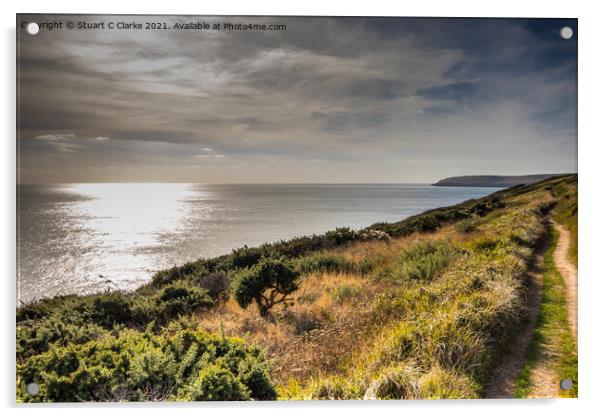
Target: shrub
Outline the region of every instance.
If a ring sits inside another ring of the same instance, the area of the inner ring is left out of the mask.
[[[208,295],[206,290],[195,287],[189,283],[183,282],[176,282],[164,287],[156,296],[155,300],[156,304],[156,315],[163,318],[165,322],[184,314],[189,314],[205,308],[209,308],[213,305],[213,301]]]
[[[456,228],[458,232],[465,233],[470,233],[476,230],[476,223],[474,220],[470,219],[466,219],[466,220],[461,221],[457,224]]]
[[[398,272],[402,278],[406,278],[416,280],[431,280],[454,260],[457,252],[449,243],[443,242],[429,242],[420,243],[408,249],[404,250],[399,259],[399,267]]]
[[[154,400],[234,400],[275,398],[275,393],[268,375],[263,353],[255,347],[248,347],[239,339],[224,339],[198,330],[181,328],[172,333],[166,332],[156,335],[128,330],[123,331],[118,337],[109,335],[84,344],[52,347],[50,351],[30,358],[17,366],[17,397],[19,401],[40,402],[52,401],[58,402],[120,400],[131,401]],[[40,394],[33,396],[25,393],[25,385],[35,381],[40,387]]]
[[[133,318],[130,299],[126,295],[121,292],[109,292],[94,297],[90,317],[92,321],[106,328],[111,328],[116,324],[123,324],[131,322]]]
[[[421,232],[431,232],[435,231],[439,227],[440,223],[434,216],[429,215],[425,215],[416,220],[416,229]]]
[[[54,317],[50,317],[34,324],[22,324],[17,326],[16,331],[16,355],[19,360],[47,351],[53,345],[57,345],[64,346],[70,343],[81,344],[100,337],[107,333],[107,330],[93,323],[64,320]]]
[[[250,248],[246,245],[238,249],[234,249],[231,256],[231,263],[234,268],[241,268],[250,267],[258,263],[262,256],[262,252],[261,247],[259,248],[256,247]]]
[[[471,210],[474,213],[479,216],[484,216],[491,211],[491,209],[485,202],[481,202],[479,203],[474,205]]]
[[[31,302],[20,306],[16,311],[16,319],[17,323],[27,320],[38,320],[63,311],[67,311],[71,312],[73,308],[80,309],[81,305],[86,302],[86,297],[74,295],[61,295],[50,298],[47,298]]]
[[[182,399],[188,401],[240,401],[249,399],[249,393],[247,389],[243,384],[229,369],[216,365],[211,365],[202,369],[196,379],[191,385],[187,387]]]
[[[333,242],[335,246],[341,245],[351,241],[357,240],[360,236],[358,232],[353,230],[348,227],[341,227],[334,230],[325,233],[325,238]]]
[[[151,281],[151,285],[154,287],[160,287],[182,279],[193,279],[197,276],[201,276],[209,273],[208,265],[206,260],[202,259],[196,261],[187,263],[182,266],[175,266],[169,269],[160,271],[154,274]]]
[[[314,272],[322,273],[327,272],[352,272],[356,269],[356,265],[343,256],[323,253],[317,253],[312,255],[300,258],[296,262],[296,268],[301,274],[306,274]]]
[[[360,232],[360,239],[368,241],[371,240],[390,241],[391,237],[384,231],[376,229],[371,229],[369,228]]]
[[[237,301],[242,308],[246,308],[254,301],[257,305],[262,316],[268,316],[271,308],[277,304],[290,302],[288,296],[298,289],[298,282],[299,274],[294,268],[290,261],[282,258],[263,258],[258,264],[249,269],[245,269],[239,274],[235,290],[235,296]]]
[[[206,290],[209,296],[217,302],[223,302],[227,301],[230,295],[230,281],[227,274],[224,272],[218,271],[201,277],[198,282],[199,287]]]
[[[56,306],[50,304],[47,300],[46,302],[34,302],[29,304],[23,305],[16,310],[16,323],[21,322],[26,320],[30,320],[41,319],[51,314]]]

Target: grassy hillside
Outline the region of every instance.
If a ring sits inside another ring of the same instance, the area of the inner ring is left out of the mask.
[[[548,188],[557,202],[556,208],[553,212],[553,218],[558,222],[564,225],[569,231],[571,235],[571,242],[570,255],[575,264],[577,264],[578,254],[578,196],[577,177],[575,176],[573,181],[562,181],[555,186],[551,185]]]
[[[17,310],[17,392],[19,401],[137,400],[205,400],[391,398],[479,398],[496,362],[511,342],[525,310],[525,274],[537,245],[548,233],[544,216],[549,212],[559,221],[576,226],[576,175],[571,175],[500,191],[484,198],[434,210],[391,224],[379,223],[360,231],[343,229],[254,248],[244,247],[219,258],[203,259],[154,274],[151,282],[131,293],[109,292],[86,296],[62,296],[23,306]],[[41,385],[40,395],[30,396],[23,390],[30,381]]]

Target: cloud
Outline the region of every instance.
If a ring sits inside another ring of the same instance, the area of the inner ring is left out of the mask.
[[[79,149],[83,149],[87,144],[102,143],[109,142],[110,138],[105,136],[101,136],[85,138],[81,138],[73,133],[56,133],[52,134],[45,134],[35,137],[35,140],[41,141],[55,148],[60,152],[67,153],[74,153]]]
[[[46,134],[35,137],[35,139],[45,142],[60,152],[67,153],[72,153],[81,147],[79,144],[71,142],[77,137],[73,134]]]
[[[70,133],[71,134],[49,134],[41,135],[36,137],[36,140],[41,140],[49,142],[58,142],[70,140],[77,138],[74,134]]]
[[[202,181],[223,173],[222,182],[263,181],[295,174],[294,180],[330,181],[335,167],[337,176],[352,181],[423,181],[453,174],[461,167],[468,173],[528,173],[532,171],[570,171],[576,169],[576,37],[569,42],[559,38],[557,27],[573,26],[577,34],[576,19],[473,19],[321,18],[253,17],[254,22],[287,24],[286,32],[256,32],[52,31],[36,37],[20,37],[19,57],[21,177],[31,181],[112,180],[119,169],[127,180],[157,180],[157,166],[163,166],[178,181]],[[219,160],[224,167],[247,166],[238,172],[208,172],[183,166],[192,159]],[[149,21],[183,22],[191,18],[150,16]],[[64,154],[53,163],[44,156],[50,147]],[[269,160],[288,160],[298,168],[293,170]],[[405,169],[402,160],[419,160],[423,163]],[[233,24],[249,18],[227,17]],[[94,16],[94,20],[110,20],[118,17]],[[223,21],[221,17],[202,17],[206,20]],[[39,21],[61,18],[40,16]],[[331,163],[315,164],[317,158]]]
[[[202,154],[200,155],[195,155],[194,157],[202,159],[219,159],[227,157],[225,156],[227,155],[219,154]]]

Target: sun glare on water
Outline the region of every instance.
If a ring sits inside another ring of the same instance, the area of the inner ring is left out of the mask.
[[[164,236],[177,232],[186,216],[189,205],[186,201],[194,194],[191,184],[139,183],[108,183],[106,184],[74,184],[66,185],[64,190],[82,197],[75,203],[69,206],[70,215],[85,220],[82,224],[90,238],[98,241],[92,245],[100,255],[89,259],[93,262],[87,266],[99,274],[108,273],[117,267],[122,270],[143,270],[153,263],[150,258],[157,258],[153,250],[162,245]],[[107,276],[117,282],[125,276]],[[108,257],[112,260],[110,266],[103,264]],[[114,263],[120,261],[121,266]]]
[[[138,183],[112,183],[110,184],[77,184],[68,186],[67,190],[89,198],[81,201],[75,208],[82,214],[89,218],[87,225],[100,234],[133,244],[150,244],[156,236],[163,232],[175,230],[186,211],[185,199],[191,195],[190,184]]]

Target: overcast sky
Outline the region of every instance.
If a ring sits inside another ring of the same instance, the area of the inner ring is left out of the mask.
[[[42,30],[34,37],[19,29],[19,176],[21,182],[210,182],[430,182],[448,176],[472,174],[520,174],[576,171],[576,118],[577,20],[519,19],[287,18],[85,17],[89,21],[216,22],[286,24],[287,31],[250,31]],[[82,21],[82,17],[23,16],[23,21]],[[562,38],[559,30],[568,25],[576,33],[570,41]]]

